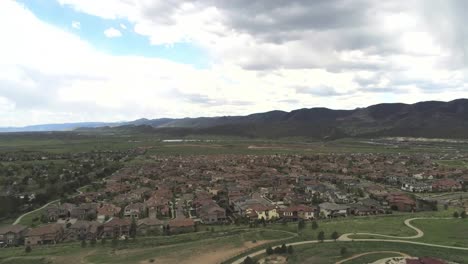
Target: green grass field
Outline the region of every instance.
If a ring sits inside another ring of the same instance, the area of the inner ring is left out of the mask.
[[[289,258],[289,263],[318,263],[331,264],[356,254],[377,251],[392,251],[401,252],[413,256],[423,256],[436,257],[460,263],[466,263],[468,260],[468,251],[455,250],[415,245],[404,245],[386,242],[374,242],[370,243],[362,242],[338,242],[334,243],[323,243],[311,245],[304,245],[295,247],[295,254]],[[371,256],[358,259],[345,263],[368,263],[365,261],[374,261],[378,259]],[[344,257],[340,255],[340,251],[341,247],[346,247],[348,252]],[[386,255],[380,256],[384,258],[387,257]]]

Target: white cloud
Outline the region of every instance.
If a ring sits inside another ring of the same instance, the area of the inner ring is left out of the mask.
[[[124,30],[128,29],[127,28],[127,26],[125,24],[121,23],[120,22],[120,27]]]
[[[109,38],[114,38],[123,36],[122,35],[122,34],[119,30],[112,27],[110,28],[109,28],[104,31],[104,35]]]
[[[448,100],[466,96],[468,90],[465,70],[447,68],[442,62],[451,61],[451,52],[429,31],[422,26],[420,19],[409,12],[394,16],[391,8],[376,12],[377,21],[363,32],[354,28],[339,29],[340,24],[331,25],[332,28],[307,30],[308,25],[299,25],[266,35],[262,33],[264,25],[276,23],[275,17],[288,21],[300,15],[300,8],[291,7],[285,15],[274,9],[275,16],[265,12],[252,17],[249,25],[243,25],[238,12],[230,7],[217,7],[213,5],[200,5],[204,2],[120,0],[58,0],[63,4],[69,5],[80,11],[110,19],[126,19],[136,32],[148,37],[152,44],[165,44],[188,42],[206,48],[214,60],[208,69],[199,69],[167,60],[137,56],[115,56],[102,53],[76,35],[41,21],[29,11],[14,1],[0,1],[0,31],[3,36],[0,59],[0,126],[23,125],[37,123],[80,121],[110,121],[165,117],[237,115],[276,109],[289,110],[306,107],[355,108],[377,103],[393,101],[411,103],[423,100]],[[123,35],[118,29],[110,28],[109,36],[117,37]],[[381,30],[377,35],[365,33]],[[402,20],[406,23],[393,23]]]
[[[80,30],[81,29],[81,25],[79,21],[73,21],[72,23],[72,27],[75,29]]]

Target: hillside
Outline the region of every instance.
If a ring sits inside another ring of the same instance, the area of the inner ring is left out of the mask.
[[[130,122],[112,123],[82,123],[79,130],[134,131],[148,133],[156,133],[171,136],[183,137],[190,135],[213,135],[276,138],[293,137],[304,137],[322,139],[332,139],[346,137],[408,136],[415,137],[442,138],[468,138],[468,99],[459,99],[449,102],[431,101],[412,104],[393,103],[389,104],[380,104],[352,110],[334,110],[326,108],[320,108],[300,109],[289,112],[279,111],[273,111],[242,116],[207,117],[175,119],[166,118],[160,119],[141,119]],[[45,128],[66,128],[70,130],[80,124],[64,124],[62,125],[48,125],[41,128],[43,132]],[[17,129],[16,131],[33,131],[30,126],[28,130]],[[57,129],[62,131],[67,129]]]

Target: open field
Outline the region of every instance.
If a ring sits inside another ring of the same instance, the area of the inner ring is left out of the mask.
[[[225,154],[289,154],[296,153],[309,154],[334,152],[341,153],[445,153],[468,152],[468,144],[462,143],[456,145],[443,142],[433,142],[422,144],[415,144],[411,145],[395,143],[378,144],[372,141],[357,139],[342,139],[331,141],[317,141],[301,138],[290,138],[277,140],[265,139],[253,139],[229,137],[209,136],[202,137],[198,136],[183,138],[194,140],[189,142],[163,142],[164,139],[173,139],[163,135],[144,133],[100,133],[78,132],[54,132],[52,133],[22,133],[0,134],[0,153],[12,151],[35,152],[65,153],[82,152],[100,150],[125,150],[140,147],[149,148],[148,154],[155,155],[196,155]],[[440,165],[455,166],[465,166],[466,162],[462,161],[442,160]]]
[[[334,243],[322,243],[311,245],[295,246],[295,254],[289,258],[289,263],[333,263],[349,257],[355,254],[378,251],[392,251],[401,252],[413,256],[429,256],[442,258],[460,263],[466,263],[468,260],[468,252],[448,249],[442,249],[416,245],[408,245],[402,246],[401,244],[385,242],[374,242],[370,243],[366,242],[338,242]],[[365,261],[374,261],[382,258],[389,257],[387,255],[374,256],[370,255],[369,256],[344,263],[368,263]],[[341,247],[346,247],[348,252],[346,256],[341,256],[340,251]]]
[[[234,232],[221,232],[217,233],[203,232],[166,237],[154,237],[140,238],[135,241],[131,241],[127,242],[121,241],[119,246],[112,248],[110,241],[104,246],[99,243],[94,247],[81,248],[79,243],[70,243],[53,246],[34,248],[32,252],[28,254],[24,252],[24,248],[16,248],[5,250],[0,250],[0,263],[12,263],[13,259],[45,258],[53,263],[139,263],[147,261],[151,259],[155,259],[155,263],[193,263],[194,259],[200,260],[195,263],[218,263],[243,251],[261,245],[266,242],[278,240],[292,235],[281,232],[257,229],[253,230],[246,230]]]

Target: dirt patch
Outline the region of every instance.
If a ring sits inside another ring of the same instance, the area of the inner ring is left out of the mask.
[[[239,254],[244,251],[269,242],[269,241],[259,241],[255,243],[250,242],[246,242],[240,247],[224,247],[202,250],[204,251],[196,251],[188,257],[184,256],[183,260],[180,255],[174,254],[169,257],[159,258],[155,257],[151,263],[150,259],[140,262],[142,264],[162,264],[167,263],[190,264],[195,263],[214,264],[219,263],[229,258]]]

